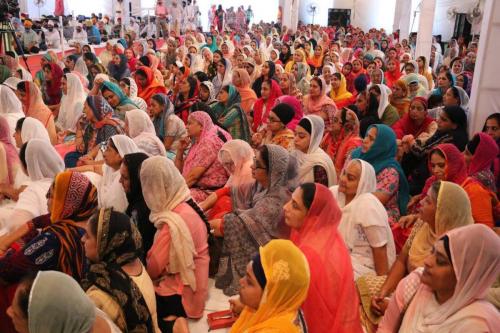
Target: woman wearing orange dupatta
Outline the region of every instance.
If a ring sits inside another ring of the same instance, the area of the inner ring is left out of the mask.
[[[47,130],[52,144],[57,144],[57,137],[53,114],[47,105],[43,102],[42,93],[35,83],[27,81],[22,81],[17,86],[16,94],[22,103],[23,107],[23,111],[27,117],[35,118],[41,122]]]
[[[316,72],[322,67],[324,55],[322,46],[318,44],[315,48],[313,56],[307,59],[307,63],[308,63],[311,69],[311,72],[314,73]]]
[[[137,69],[134,79],[137,83],[138,89],[138,97],[142,98],[147,104],[149,107],[150,101],[152,96],[158,93],[167,94],[167,89],[163,85],[156,80],[152,69],[148,67],[142,66]]]
[[[392,89],[393,93],[389,97],[390,105],[394,106],[397,110],[399,114],[400,118],[401,118],[408,113],[410,105],[409,91],[406,83],[404,80],[400,79],[393,84]]]
[[[342,213],[330,190],[323,185],[311,183],[305,183],[295,190],[290,201],[284,207],[285,223],[293,229],[290,236],[291,241],[301,249],[308,261],[311,273],[311,281],[307,297],[302,307],[309,332],[314,333],[332,332],[339,333],[362,333],[359,314],[359,300],[355,286],[350,255],[342,238],[338,231]]]
[[[402,75],[400,69],[400,65],[399,60],[395,59],[396,58],[392,58],[388,60],[387,65],[387,69],[385,73],[384,74],[385,81],[384,83],[391,89],[393,89],[394,84],[400,79]]]
[[[326,133],[320,146],[331,158],[333,160],[337,174],[340,175],[349,154],[356,148],[362,145],[362,140],[359,135],[359,121],[356,115],[353,111],[346,109],[341,109],[329,114],[330,121],[328,126],[326,126]]]
[[[236,68],[233,72],[232,82],[238,91],[240,95],[241,101],[240,106],[245,113],[248,114],[250,113],[254,104],[258,98],[254,90],[250,86],[251,81],[248,72],[244,69]]]

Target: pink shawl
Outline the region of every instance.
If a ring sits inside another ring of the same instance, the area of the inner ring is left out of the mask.
[[[309,115],[318,115],[322,111],[324,106],[332,105],[336,110],[336,105],[332,99],[326,95],[326,85],[325,80],[321,78],[322,83],[322,87],[320,97],[313,99],[310,94],[304,97],[304,114]]]
[[[305,255],[309,263],[311,274],[311,280],[307,298],[302,307],[310,332],[362,333],[358,311],[359,302],[358,295],[355,287],[351,261],[349,253],[343,240],[337,229],[341,219],[341,211],[330,190],[323,185],[317,184],[313,202],[302,226],[298,231],[293,230],[290,237],[293,243],[299,247]]]
[[[472,158],[468,167],[468,175],[471,176],[479,172],[490,168],[493,162],[499,153],[499,149],[497,144],[494,139],[485,133],[478,133],[480,141]]]
[[[285,95],[277,98],[275,102],[275,105],[282,103],[283,103],[287,104],[293,108],[294,112],[294,116],[291,122],[288,123],[286,127],[292,130],[295,130],[295,128],[302,118],[303,118],[304,114],[302,108],[301,102],[294,96],[289,95]]]

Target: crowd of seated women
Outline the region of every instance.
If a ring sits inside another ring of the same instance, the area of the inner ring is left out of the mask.
[[[444,58],[435,42],[430,59],[415,56],[411,41],[374,29],[366,33],[356,28],[301,26],[296,33],[262,24],[243,34],[187,32],[182,36],[172,35],[159,47],[128,35],[97,55],[89,45],[62,60],[50,53],[42,58],[42,68],[31,81],[10,58],[0,69],[0,332],[189,332],[189,323],[203,318],[210,289],[209,277],[228,298],[235,321],[230,332],[499,332],[500,220],[499,186],[500,176],[500,114],[491,110],[480,133],[468,132],[469,98],[475,57],[466,57],[467,47],[451,42]]]

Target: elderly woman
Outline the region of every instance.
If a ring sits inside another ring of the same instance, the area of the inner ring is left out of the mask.
[[[127,215],[108,209],[101,209],[88,219],[85,235],[81,238],[85,251],[85,255],[90,262],[89,270],[82,281],[82,285],[87,294],[97,307],[107,314],[122,331],[135,331],[139,330],[150,333],[159,332],[156,317],[156,302],[153,283],[146,270],[139,259],[142,251],[142,240],[137,228],[130,220]]]
[[[306,64],[302,63],[298,63],[293,65],[292,70],[296,84],[296,88],[297,88],[301,95],[305,96],[305,95],[309,94],[310,86],[310,78],[308,75],[309,66]]]
[[[279,103],[274,106],[269,115],[269,122],[261,132],[255,133],[252,137],[252,145],[255,147],[259,147],[266,144],[273,144],[281,146],[289,151],[293,150],[294,144],[294,133],[291,129],[287,127],[294,118],[295,114],[293,107],[285,103]]]
[[[309,332],[316,333],[331,331],[347,333],[348,332],[361,333],[358,305],[359,301],[354,282],[350,256],[338,228],[341,221],[342,213],[331,192],[323,185],[311,183],[305,183],[295,190],[289,202],[284,206],[285,222],[292,230],[290,239],[304,254],[308,261],[311,272],[311,285],[307,297],[302,307]]]
[[[255,256],[245,264],[245,273],[240,282],[241,287],[240,296],[241,302],[244,306],[243,311],[231,329],[231,332],[283,332],[298,333],[304,330],[299,324],[300,320],[299,309],[308,295],[308,291],[311,274],[303,253],[293,243],[287,240],[273,240],[265,246],[260,248]],[[287,272],[287,279],[278,279],[274,277],[281,275],[283,271]]]
[[[445,234],[433,244],[433,250],[425,260],[425,267],[415,271],[399,283],[397,288],[379,328],[378,333],[393,332],[398,330],[411,333],[423,330],[438,332],[497,332],[500,328],[497,309],[484,299],[488,289],[497,278],[500,265],[498,254],[500,250],[500,241],[495,233],[484,226],[478,225],[472,225],[453,230]],[[481,242],[476,241],[481,238]]]
[[[123,127],[122,123],[119,119],[114,117],[113,109],[103,97],[99,96],[88,96],[85,101],[83,110],[84,116],[80,117],[76,129],[76,140],[75,138],[76,151],[66,154],[65,159],[66,167],[74,167],[78,164],[101,164],[94,161],[98,155],[100,144],[105,143],[112,135],[123,133]]]
[[[303,95],[302,94],[298,89],[296,86],[295,76],[291,73],[283,72],[285,73],[280,74],[279,77],[279,85],[283,95],[295,96],[296,97],[300,95],[301,96]]]
[[[396,108],[401,119],[407,112],[408,114],[410,103],[409,92],[408,87],[405,81],[400,79],[394,82],[392,86],[392,93],[389,97],[389,102],[392,106]]]
[[[349,157],[352,151],[360,146],[362,142],[362,140],[359,135],[359,121],[355,113],[351,110],[345,108],[328,114],[331,119],[329,119],[329,125],[325,125],[325,134],[320,146],[330,157],[334,164],[337,174],[339,174],[343,168],[346,161]]]
[[[407,204],[409,200],[409,189],[406,177],[401,167],[395,158],[397,147],[395,134],[389,126],[379,124],[370,126],[365,137],[364,137],[362,146],[351,153],[352,158],[359,158],[369,163],[374,167],[377,177],[377,186],[374,195],[379,199],[386,209],[389,216],[389,223],[391,227],[397,223],[400,216],[406,214]]]
[[[150,219],[157,229],[153,244],[147,256],[147,270],[152,279],[156,281],[155,286],[158,314],[158,322],[162,332],[171,332],[174,324],[182,324],[187,325],[184,318],[202,318],[208,294],[208,273],[209,259],[207,239],[207,227],[204,215],[191,197],[190,191],[184,179],[171,161],[164,157],[153,157],[143,162],[140,173],[140,177],[145,201],[151,210]]]
[[[225,142],[231,140],[231,135],[214,124],[208,114],[201,111],[190,113],[186,127],[187,133],[192,140],[192,144],[186,156],[185,152],[188,147],[189,140],[184,139],[180,141],[175,160],[175,164],[182,173],[195,201],[200,202],[204,200],[210,193],[224,186],[229,177],[217,158],[219,151]]]
[[[319,183],[328,186],[334,186],[337,182],[337,177],[335,168],[331,159],[319,146],[323,138],[324,128],[324,123],[323,119],[315,115],[311,115],[305,117],[300,121],[295,130],[294,149],[291,154],[297,159],[298,167],[298,178],[300,183],[311,182]]]
[[[332,191],[342,211],[342,219],[339,226],[339,230],[350,252],[355,279],[366,274],[386,275],[396,258],[396,249],[392,233],[388,221],[388,216],[384,207],[374,194],[377,185],[375,171],[369,163],[362,160],[354,159],[343,170],[339,180],[339,186],[332,187]]]
[[[245,265],[258,251],[258,246],[263,246],[271,239],[285,236],[282,224],[283,213],[281,208],[290,197],[289,180],[295,177],[295,162],[284,148],[273,145],[266,145],[258,149],[254,162],[252,175],[256,181],[251,193],[251,198],[246,199],[251,205],[246,209],[237,211],[224,215],[223,219],[209,221],[215,234],[224,236],[222,254],[216,279],[216,287],[222,289],[225,295],[235,295],[238,290],[238,280],[245,275]]]
[[[212,106],[212,111],[218,123],[230,133],[233,139],[240,139],[248,142],[250,138],[250,131],[247,117],[240,104],[240,97],[236,88],[232,85],[226,85],[220,91],[218,97],[218,103]]]
[[[336,108],[335,104],[331,98],[326,95],[326,84],[323,78],[315,77],[310,81],[310,89],[309,94],[305,96],[303,102],[304,110],[304,114],[309,115],[317,115],[326,107],[332,107]]]
[[[409,112],[396,122],[392,127],[398,140],[403,140],[404,142],[418,140],[424,142],[434,134],[437,129],[437,123],[427,114],[427,100],[423,97],[416,97],[411,101]]]

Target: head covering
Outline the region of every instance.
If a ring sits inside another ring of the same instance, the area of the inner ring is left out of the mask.
[[[243,69],[237,68],[233,70],[233,79],[236,75],[240,81],[240,85],[236,87],[240,95],[241,101],[240,105],[244,112],[250,112],[254,104],[258,97],[254,90],[250,86],[251,80],[249,75],[247,71]]]
[[[283,103],[287,104],[293,108],[294,112],[294,116],[292,120],[288,123],[287,128],[294,130],[299,121],[302,119],[303,115],[302,105],[300,101],[294,96],[287,95],[283,95],[283,96],[278,97],[275,102],[275,105],[282,103]]]
[[[6,185],[13,185],[15,180],[16,173],[16,169],[18,169],[20,162],[15,146],[12,144],[11,139],[12,136],[7,119],[2,115],[0,115],[0,144],[3,148],[5,159],[2,164],[7,167],[7,170],[0,171],[0,183],[4,183],[6,181]],[[2,179],[3,175],[7,177]]]
[[[251,167],[255,156],[253,149],[251,147],[246,141],[235,139],[227,142],[220,148],[218,155],[218,159],[224,167],[228,163],[232,163],[234,167],[233,171],[227,170],[230,176],[225,186],[231,187],[231,197],[234,205],[233,209],[242,209],[247,208],[251,193],[255,181],[252,176],[252,171]]]
[[[157,93],[166,93],[166,89],[161,83],[156,80],[155,75],[152,69],[148,67],[142,66],[138,67],[135,73],[141,72],[145,74],[146,78],[146,87],[138,86],[138,96],[148,103],[153,95]]]
[[[25,155],[28,175],[32,181],[37,181],[46,178],[54,178],[56,174],[64,170],[64,163],[60,156],[51,144],[49,144],[46,140],[36,139],[31,139],[27,144]]]
[[[23,106],[23,110],[26,116],[35,118],[39,120],[46,128],[49,121],[53,116],[51,111],[43,101],[41,92],[34,82],[23,81],[24,85],[26,89],[26,101]]]
[[[94,286],[109,295],[120,308],[125,318],[127,332],[141,331],[146,332],[154,332],[152,319],[144,297],[136,284],[128,274],[123,270],[122,266],[132,262],[140,256],[142,249],[142,241],[141,236],[136,227],[125,214],[117,212],[108,208],[99,210],[97,221],[97,250],[98,262],[92,263],[86,276],[82,283],[84,290]]]
[[[34,118],[30,117],[26,117],[23,122],[21,132],[21,140],[23,144],[33,139],[39,139],[44,140],[50,143],[50,139],[47,131],[41,122]]]
[[[310,280],[310,274],[308,265],[306,259],[300,250],[289,240],[273,240],[259,250],[262,265],[267,282],[263,292],[263,301],[259,304],[259,308],[255,311],[245,308],[231,330],[235,332],[258,332],[267,330],[274,331],[272,330],[294,333],[300,332],[299,327],[295,323],[298,313],[300,307],[306,298]]]
[[[272,111],[280,120],[285,126],[289,124],[292,119],[294,118],[295,114],[293,107],[288,104],[284,103],[278,103],[280,104],[276,104],[273,108]]]
[[[8,67],[4,65],[0,65],[0,84],[3,84],[8,78],[12,77],[12,73],[9,67]]]
[[[64,273],[55,271],[39,271],[32,285],[29,298],[28,309],[28,319],[29,331],[33,333],[51,332],[70,333],[86,333],[91,331],[96,317],[96,313],[95,306],[78,284],[72,277]]]
[[[140,176],[145,202],[151,210],[150,221],[159,229],[166,224],[170,230],[171,240],[169,254],[169,262],[165,270],[170,274],[174,274],[179,273],[183,284],[190,286],[193,291],[196,291],[196,285],[194,257],[196,254],[194,242],[187,225],[180,215],[173,211],[178,205],[185,202],[191,198],[190,192],[184,179],[172,161],[164,157],[155,156],[144,161],[140,172]]]
[[[17,88],[18,83],[22,81],[22,80],[16,77],[8,77],[2,84],[14,90],[18,89]]]
[[[86,102],[91,109],[94,116],[97,120],[95,127],[99,129],[108,124],[108,120],[113,116],[114,112],[113,108],[109,104],[101,95],[90,95],[86,97]]]
[[[441,181],[437,200],[434,226],[433,230],[428,223],[424,223],[415,236],[409,251],[409,264],[411,268],[423,267],[425,258],[430,254],[434,243],[448,231],[456,228],[474,223],[472,214],[470,201],[466,192],[462,189],[460,185],[451,182]]]
[[[358,158],[369,162],[374,168],[377,174],[388,167],[393,168],[397,171],[399,175],[398,204],[401,215],[405,215],[409,198],[409,185],[403,170],[395,158],[397,149],[396,138],[394,131],[388,126],[381,124],[378,124],[369,126],[367,132],[374,127],[377,129],[377,133],[375,141],[367,152],[362,152],[362,147],[358,148],[352,152],[352,158]]]
[[[115,146],[118,153],[122,158],[126,155],[131,153],[135,153],[139,152],[139,149],[133,140],[129,137],[125,135],[119,134],[121,135],[114,135],[109,139],[113,141],[114,146]]]
[[[87,95],[83,86],[77,75],[68,72],[65,76],[67,83],[67,94],[62,95],[57,122],[58,127],[59,125],[64,130],[76,131],[76,125],[83,112],[84,103]]]
[[[49,63],[52,78],[50,81],[46,81],[46,93],[49,98],[48,104],[52,105],[59,104],[62,95],[61,90],[61,83],[64,73],[61,68],[57,63]]]
[[[389,105],[389,97],[384,85],[380,84],[377,84],[378,87],[381,93],[379,102],[377,112],[379,119],[383,119],[382,118],[386,109]]]
[[[460,107],[465,110],[468,110],[469,104],[469,96],[466,91],[462,88],[458,86],[454,85],[456,86],[453,86],[453,89],[456,89],[458,92],[460,103]]]
[[[445,177],[441,180],[452,182],[456,184],[460,185],[464,182],[467,177],[467,170],[463,154],[462,154],[454,144],[449,143],[445,143],[439,145],[430,152],[428,162],[429,166],[429,170],[431,170],[430,162],[433,152],[437,150],[441,152],[445,157],[446,164]],[[426,195],[428,190],[433,183],[438,180],[435,176],[430,176],[427,180],[422,191],[422,195]]]
[[[127,57],[123,54],[117,54],[117,55],[120,59],[120,63],[115,65],[114,61],[110,62],[108,65],[108,69],[110,76],[111,76],[117,80],[119,80],[124,77],[124,73],[129,73],[129,68],[128,61]]]
[[[119,98],[119,104],[118,106],[129,104],[136,107],[138,106],[124,93],[118,84],[108,81],[104,81],[102,84],[101,91],[105,90],[109,90]]]
[[[304,97],[304,110],[305,114],[317,114],[324,110],[325,107],[330,107],[336,110],[336,106],[333,100],[329,97],[326,94],[327,85],[323,78],[318,77],[321,83],[321,91],[319,97],[314,98],[309,94]]]
[[[310,289],[308,296],[302,307],[308,326],[311,330],[320,331],[327,329],[333,332],[360,332],[359,312],[358,307],[359,301],[355,287],[350,256],[342,238],[337,229],[341,221],[342,213],[329,189],[321,184],[315,184],[315,192],[313,201],[308,211],[301,229],[291,231],[290,240],[303,251],[314,275],[312,277]]]
[[[336,89],[331,88],[330,96],[335,103],[336,101],[336,103],[341,101],[352,97],[352,93],[350,93],[347,89],[347,82],[345,76],[341,73],[339,73],[341,77],[340,82],[339,88],[335,90]]]
[[[326,171],[328,178],[328,185],[333,187],[337,182],[337,177],[335,168],[331,159],[320,147],[321,142],[323,138],[324,128],[324,122],[321,117],[314,115],[310,115],[303,118],[302,122],[309,123],[311,127],[310,138],[310,142],[307,153],[304,153],[296,149],[291,153],[296,157],[299,168],[299,179],[301,183],[310,182],[314,182],[314,166],[321,166]]]
[[[275,104],[276,99],[282,95],[282,93],[278,83],[274,80],[268,80],[271,84],[269,97],[265,100],[261,97],[255,102],[253,110],[254,114],[253,129],[255,132],[261,124],[266,124],[268,120],[269,113]]]
[[[477,133],[468,145],[469,146],[478,137],[479,142],[474,152],[469,152],[473,155],[467,169],[468,175],[482,184],[494,192],[496,193],[495,178],[491,170],[492,165],[499,153],[499,149],[496,141],[487,134],[480,132],[482,133]]]
[[[492,304],[484,299],[488,290],[497,278],[500,271],[500,261],[498,253],[500,252],[500,241],[497,235],[489,228],[480,224],[475,224],[454,229],[447,233],[450,254],[450,258],[456,279],[456,283],[452,297],[445,302],[436,307],[431,311],[427,310],[430,303],[435,303],[435,293],[429,286],[421,284],[407,310],[401,325],[401,331],[412,332],[417,330],[422,332],[427,331],[453,332],[463,324],[469,323],[469,327],[471,327],[469,320],[480,321],[488,332],[495,332],[499,330],[498,312]]]
[[[87,77],[89,74],[89,72],[85,62],[82,55],[82,57],[78,57],[75,63],[74,71],[78,72],[80,74],[84,77]]]
[[[2,106],[0,109],[0,115],[4,116],[8,122],[10,129],[13,130],[18,119],[24,117],[24,115],[21,101],[19,99],[16,95],[11,89],[6,86],[0,85],[0,105]]]
[[[145,160],[149,158],[147,154],[140,152],[136,153],[126,154],[123,159],[123,163],[127,166],[130,182],[130,191],[126,194],[129,205],[126,212],[129,217],[133,209],[139,204],[144,205],[143,208],[149,212],[149,208],[145,204],[143,194],[142,187],[139,176],[140,171],[142,164]],[[146,245],[146,239],[143,239],[144,243],[144,250],[146,251],[150,249]],[[137,226],[141,229],[141,225]]]
[[[166,137],[166,130],[165,125],[168,121],[169,117],[173,115],[175,111],[174,106],[169,97],[165,94],[156,94],[152,97],[155,99],[160,99],[163,106],[163,111],[159,116],[155,116],[152,121],[153,121],[155,131],[157,136],[162,140]]]
[[[152,156],[160,155],[161,156],[166,156],[166,150],[163,143],[156,134],[154,125],[146,112],[142,110],[136,109],[125,112],[125,120],[128,125],[128,134],[141,150]]]

